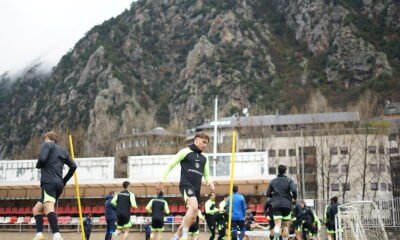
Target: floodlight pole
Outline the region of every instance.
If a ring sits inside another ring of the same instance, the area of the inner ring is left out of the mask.
[[[214,117],[214,128],[213,145],[213,175],[215,178],[216,174],[216,170],[217,150],[217,130],[218,112],[218,95],[215,99]]]
[[[302,152],[302,198],[305,199],[305,184],[304,167],[304,156],[305,142],[303,134],[303,129],[301,126],[301,137],[303,141]]]

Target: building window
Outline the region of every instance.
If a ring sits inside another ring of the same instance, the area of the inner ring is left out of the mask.
[[[389,134],[389,141],[396,141],[396,135],[395,134],[391,134],[390,136]]]
[[[373,154],[377,153],[376,152],[376,146],[368,146],[368,153]]]
[[[387,191],[387,183],[382,183],[380,185],[381,187],[381,191]]]
[[[347,164],[345,164],[341,166],[341,172],[344,173],[348,173],[349,169],[349,165]]]
[[[276,155],[276,151],[274,150],[269,150],[268,152],[268,156],[271,157],[275,157]]]
[[[378,171],[378,165],[376,164],[369,164],[369,168],[370,172],[375,173],[379,172]]]
[[[398,148],[389,148],[389,154],[394,154],[398,153]]]
[[[296,156],[296,150],[294,149],[289,149],[289,156]]]
[[[339,183],[331,183],[331,191],[339,191]]]
[[[379,154],[385,154],[385,151],[384,146],[379,146],[379,150],[378,148]]]
[[[297,167],[289,167],[289,173],[292,174],[297,174]]]
[[[378,183],[374,182],[376,183],[371,183],[371,190],[378,190]]]
[[[256,152],[256,149],[252,148],[246,148],[242,149],[239,149],[239,152]]]
[[[386,171],[386,165],[381,164],[379,165],[380,171],[381,173]]]
[[[330,155],[337,155],[338,154],[338,150],[337,147],[331,147],[330,150]]]
[[[269,174],[276,175],[276,168],[274,167],[269,167]]]
[[[278,154],[280,157],[285,156],[286,156],[286,150],[284,149],[279,149]]]
[[[342,185],[343,191],[350,191],[350,183],[345,183],[343,184]]]
[[[340,151],[341,155],[348,155],[348,147],[346,146],[342,147],[340,147]]]
[[[333,173],[338,173],[338,165],[330,165],[330,172]]]
[[[317,184],[315,183],[305,183],[305,191],[309,192],[317,190]]]
[[[391,209],[391,203],[387,201],[383,201],[382,204],[382,209],[386,209],[385,210]]]

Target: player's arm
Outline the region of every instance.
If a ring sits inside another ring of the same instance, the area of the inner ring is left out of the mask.
[[[185,148],[181,150],[175,155],[175,156],[172,162],[169,163],[164,170],[164,171],[157,184],[156,183],[156,187],[158,190],[162,190],[163,186],[163,184],[165,181],[167,177],[170,172],[179,162],[183,160],[189,151],[190,151],[189,148]]]
[[[165,201],[164,204],[164,212],[167,214],[171,213],[170,212],[169,207],[167,201]]]
[[[219,210],[215,205],[215,203],[210,202],[212,201],[207,201],[205,205],[205,211],[207,214],[211,214],[219,212]]]
[[[246,207],[247,209],[246,203],[244,197],[242,197],[242,210],[244,213],[245,215],[246,211]]]
[[[159,181],[161,183],[165,182],[166,179],[171,170],[181,161],[182,161],[187,154],[188,153],[188,149],[186,148],[181,150],[175,155],[175,156],[173,160],[168,164],[164,170],[164,171]]]
[[[115,208],[117,207],[117,202],[118,194],[119,193],[115,194],[111,201],[111,205]]]
[[[269,198],[272,198],[272,192],[273,190],[271,186],[271,181],[268,187],[266,192],[266,196]]]
[[[46,142],[44,142],[41,147],[39,154],[38,159],[36,166],[36,168],[42,168],[42,167],[46,162],[48,158],[52,147],[50,143]]]
[[[290,190],[292,194],[293,199],[296,200],[297,198],[297,189],[296,185],[292,179],[291,178],[290,183],[289,187],[290,185]]]
[[[205,218],[202,214],[200,210],[199,209],[198,214],[199,219],[203,220],[204,222],[205,220]]]
[[[70,155],[67,151],[64,151],[65,157],[65,163],[69,168],[69,169],[66,175],[64,176],[63,180],[64,186],[68,182],[73,175],[77,168],[77,164],[73,161]]]
[[[135,195],[134,194],[130,192],[130,197],[131,207],[133,208],[137,208],[136,200],[135,199]]]
[[[214,191],[215,187],[211,177],[210,174],[209,163],[209,161],[206,155],[206,161],[204,169],[204,171],[203,175],[205,180],[207,184],[210,188],[211,191]]]
[[[146,211],[149,213],[153,212],[152,211],[152,206],[153,200],[152,198],[146,206]]]

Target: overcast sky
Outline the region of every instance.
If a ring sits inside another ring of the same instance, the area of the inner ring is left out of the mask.
[[[125,9],[129,9],[130,5],[133,0],[0,0],[0,74],[6,71],[15,72],[33,63],[36,59],[40,59],[47,64],[52,66],[56,65],[62,55],[72,48],[77,41],[81,38],[94,26],[100,24],[104,21],[123,12]]]

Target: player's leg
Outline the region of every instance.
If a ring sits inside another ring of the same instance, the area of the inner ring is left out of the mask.
[[[43,205],[41,201],[43,201],[42,198],[40,202],[39,200],[35,205],[32,210],[32,213],[36,221],[36,234],[34,240],[44,240],[43,233]],[[42,190],[42,195],[43,193],[43,188]]]
[[[283,216],[282,217],[282,238],[283,240],[287,240],[289,235],[289,226],[291,218],[291,212],[290,208],[286,208],[288,209],[282,209],[281,211]]]
[[[238,225],[240,232],[239,236],[239,240],[243,240],[245,233],[245,227],[244,220],[240,220],[242,221],[238,221]]]
[[[208,219],[207,224],[209,224],[210,234],[211,234],[209,240],[214,240],[215,236],[215,228],[216,224],[215,217],[214,215],[209,215]]]
[[[130,229],[128,228],[124,228],[123,232],[124,232],[123,238],[121,239],[125,240],[128,239],[129,231]]]
[[[231,239],[233,240],[237,240],[238,230],[238,222],[236,221],[231,221],[231,228],[232,226],[231,233]]]
[[[187,239],[188,235],[188,231],[190,227],[196,220],[196,219],[198,212],[198,201],[200,198],[200,192],[198,191],[193,190],[195,189],[188,187],[190,188],[182,188],[181,191],[184,197],[185,202],[187,207],[187,210],[182,223],[182,233],[181,238],[183,239]]]
[[[50,183],[44,185],[44,193],[43,206],[44,212],[47,216],[49,223],[51,230],[52,228],[53,235],[53,239],[56,240],[62,240],[62,238],[59,231],[58,221],[57,216],[55,212],[55,204],[59,197],[63,191],[63,184],[59,183]]]

